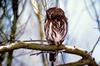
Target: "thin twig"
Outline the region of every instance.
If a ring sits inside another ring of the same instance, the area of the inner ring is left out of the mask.
[[[94,10],[96,19],[97,24],[98,22],[98,27],[100,27],[100,23],[99,16],[98,14],[94,3],[93,0],[91,0],[92,6]],[[100,32],[100,29],[99,30]]]
[[[93,0],[91,0],[91,3],[95,13],[96,20],[98,24],[98,28],[100,27],[99,24],[100,26],[99,15],[97,13],[96,7],[95,6]],[[91,54],[92,56],[94,49],[95,51],[95,48],[100,40],[100,35],[94,46],[93,47],[92,52],[91,50]],[[100,32],[100,29],[99,30]]]
[[[92,15],[89,9],[90,6],[88,7],[86,0],[84,0],[84,2],[86,9],[88,13],[91,18],[91,19],[95,20]]]
[[[33,52],[34,51],[29,51],[31,52],[24,53],[18,54],[20,55],[13,56],[13,58],[22,56],[27,55]]]
[[[28,0],[25,0],[24,4],[22,5],[22,9],[19,15],[18,16],[20,17],[25,9],[25,8],[27,1]],[[22,0],[22,1],[23,1],[24,0]],[[20,4],[20,1],[19,2]]]
[[[56,0],[56,7],[58,7],[59,1],[60,0]]]
[[[45,11],[46,11],[47,7],[46,6],[46,0],[42,0],[42,4]]]
[[[64,65],[65,64],[64,57],[63,58],[63,53],[61,51],[61,55],[62,59]]]
[[[34,55],[38,55],[43,53],[47,53],[44,51],[42,51],[40,52],[35,53],[29,55],[31,56]]]
[[[92,52],[91,50],[91,54],[92,56],[93,52],[95,49],[100,40],[100,36],[99,36],[94,46],[93,47]]]
[[[16,34],[16,38],[14,39],[18,39],[23,35],[27,25],[29,20],[31,16],[31,14],[30,14],[25,23],[19,27],[17,28],[20,28],[18,32]]]

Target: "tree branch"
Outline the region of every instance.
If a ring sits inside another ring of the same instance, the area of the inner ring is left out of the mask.
[[[88,64],[90,61],[91,60],[83,59],[84,60],[79,60],[79,61],[66,64],[57,65],[60,66],[83,66],[87,64],[88,66]]]
[[[98,66],[98,65],[88,52],[86,50],[73,46],[75,47],[61,45],[59,47],[55,45],[49,45],[43,44],[39,44],[31,42],[16,42],[14,43],[13,43],[9,45],[4,46],[0,46],[0,53],[8,52],[14,50],[22,48],[35,50],[46,51],[53,51],[51,52],[58,50],[58,51],[61,50],[66,53],[74,54],[78,55],[82,57],[82,59],[76,62],[70,63],[69,63],[65,66],[70,66],[68,65],[73,66],[73,65],[76,66],[73,64],[76,64],[76,65],[77,66],[77,65],[78,64],[82,65],[80,66],[87,65],[91,66],[89,65],[94,66]],[[59,64],[58,66],[60,66]]]

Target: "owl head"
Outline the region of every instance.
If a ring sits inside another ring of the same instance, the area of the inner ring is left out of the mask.
[[[64,12],[61,8],[53,7],[51,8],[50,8],[46,11],[46,15],[48,19],[54,19],[55,18],[64,16]]]

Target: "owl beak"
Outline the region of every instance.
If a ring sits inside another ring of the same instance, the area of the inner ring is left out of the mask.
[[[49,17],[51,20],[51,15]]]

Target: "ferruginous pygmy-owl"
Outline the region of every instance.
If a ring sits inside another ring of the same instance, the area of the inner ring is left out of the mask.
[[[44,26],[45,34],[47,42],[50,44],[60,46],[58,45],[62,44],[62,42],[63,42],[68,30],[68,26],[67,19],[65,15],[63,10],[61,8],[53,7],[51,8],[49,8],[46,12],[46,18]],[[56,55],[56,51],[55,53],[53,52],[49,54],[49,59],[50,61],[54,61],[57,59],[55,58],[57,54]]]

